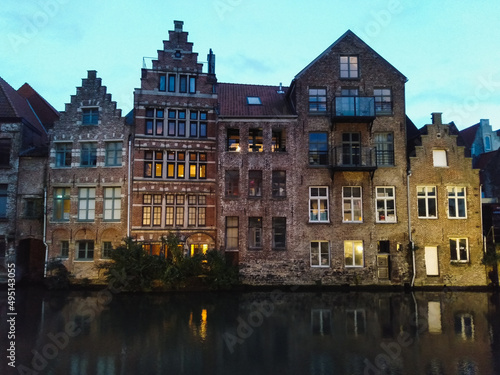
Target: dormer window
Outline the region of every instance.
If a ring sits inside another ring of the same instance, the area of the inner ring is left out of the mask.
[[[96,106],[92,108],[83,108],[82,111],[82,125],[98,125],[99,114],[99,110]]]
[[[250,105],[262,105],[261,98],[256,96],[247,96],[247,104]]]

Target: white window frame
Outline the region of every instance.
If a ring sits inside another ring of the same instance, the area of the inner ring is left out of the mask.
[[[448,167],[447,153],[446,150],[440,149],[436,149],[438,150],[433,150],[433,166],[436,167]]]
[[[362,186],[342,186],[342,219],[344,223],[363,223],[363,213],[362,190]],[[359,220],[356,220],[356,217],[354,215],[354,208],[355,204],[359,204],[360,214]],[[354,188],[359,188],[360,196],[355,198],[352,193]],[[349,188],[351,192],[350,196],[345,195],[345,188]],[[350,210],[350,219],[346,219],[345,214]],[[346,209],[348,204],[351,209]]]
[[[466,187],[460,186],[447,186],[448,204],[448,219],[467,219],[467,199]],[[456,211],[454,216],[451,215],[450,210],[450,205],[451,201],[455,203],[455,211]],[[463,204],[464,215],[462,216],[459,215],[460,209],[459,211],[458,207]],[[457,189],[463,190],[463,196],[459,196]]]
[[[361,240],[345,240],[344,243],[344,263],[346,268],[360,268],[364,267],[364,250],[363,241]],[[356,256],[355,251],[358,246],[361,246],[362,255],[361,264],[356,263]],[[352,264],[347,264],[346,260],[347,260],[346,254],[350,254],[352,257]]]
[[[103,208],[103,221],[121,221],[121,187],[104,187]]]
[[[396,223],[397,221],[396,206],[395,187],[391,186],[376,186],[375,189],[376,203],[375,207],[376,223]],[[388,207],[388,202],[393,200],[393,213],[391,217],[388,213],[388,211],[392,211]],[[383,202],[383,207],[379,210],[378,206],[379,202]],[[383,211],[383,215],[384,219],[380,219],[379,211]],[[392,196],[388,196],[386,191],[392,191]],[[379,195],[379,189],[384,189],[383,193],[380,193],[384,195]]]
[[[78,193],[78,221],[82,221],[91,222],[95,220],[95,214],[96,192],[96,187],[80,187]]]
[[[469,261],[469,247],[468,238],[464,237],[451,237],[449,238],[450,244],[450,258],[451,262],[456,263],[468,263]],[[466,259],[461,259],[460,256],[460,242],[461,240],[465,240]],[[452,259],[451,254],[451,247],[453,241],[455,243],[456,259]]]
[[[331,252],[330,245],[328,241],[317,240],[315,241],[311,241],[310,244],[310,263],[311,267],[316,268],[328,268],[330,267],[331,257]],[[320,244],[326,244],[327,248],[327,255],[326,259],[324,259],[324,253],[322,253],[322,246],[324,246]],[[318,245],[317,249],[318,253],[317,254],[313,254],[313,243],[319,244]],[[313,263],[313,255],[317,255],[317,262]],[[327,260],[326,261],[326,263],[323,263],[323,260]]]
[[[310,186],[309,189],[309,223],[329,223],[329,191],[327,186]],[[326,219],[321,219],[321,202],[326,202],[325,208],[326,214]],[[315,202],[317,204],[316,209],[317,213],[316,215],[317,219],[313,219],[313,214],[314,210],[311,205]],[[320,195],[320,189],[325,189],[325,195]],[[313,191],[317,189],[317,195],[313,195]]]
[[[417,186],[417,212],[418,218],[427,219],[437,219],[438,217],[437,196],[437,190],[436,186]],[[418,200],[421,199],[425,199],[426,209],[426,214],[425,216],[421,216],[419,215],[418,204]],[[435,204],[436,215],[434,216],[429,216],[429,199],[433,199]],[[435,195],[430,197],[428,189],[433,187]],[[423,189],[423,191],[424,195],[419,195],[419,189]]]

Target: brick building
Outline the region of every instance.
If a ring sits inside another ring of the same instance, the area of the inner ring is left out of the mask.
[[[134,91],[134,113],[135,123],[131,229],[132,236],[144,244],[145,249],[153,254],[165,254],[165,239],[169,233],[177,234],[185,253],[190,255],[215,248],[216,230],[216,198],[217,194],[216,175],[216,128],[215,57],[210,50],[207,72],[203,72],[203,64],[198,61],[198,53],[193,52],[193,44],[187,41],[188,33],[183,31],[183,22],[175,20],[175,29],[169,32],[169,40],[163,42],[163,49],[158,51],[158,58],[152,61],[152,67],[142,69],[141,87]]]
[[[481,199],[479,177],[479,170],[472,168],[472,159],[464,155],[465,148],[457,144],[457,135],[451,134],[451,125],[441,123],[441,113],[433,113],[432,123],[421,129],[419,143],[415,148],[415,154],[409,158],[409,205],[411,228],[411,239],[415,247],[415,271],[414,278],[416,286],[431,286],[442,285],[453,286],[486,285],[486,269],[481,263],[483,255],[483,242],[481,224]]]
[[[108,258],[110,250],[120,244],[127,232],[128,182],[128,152],[131,129],[126,123],[110,94],[97,76],[95,71],[89,70],[87,78],[82,79],[82,84],[71,97],[60,117],[49,132],[50,142],[49,171],[47,181],[48,196],[47,203],[47,242],[49,250],[49,258],[61,258],[70,272],[77,278],[98,278],[98,270],[95,266],[102,260]]]

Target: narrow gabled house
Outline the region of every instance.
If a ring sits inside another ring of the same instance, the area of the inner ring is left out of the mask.
[[[131,220],[131,234],[137,241],[142,242],[145,250],[152,254],[166,256],[165,240],[170,233],[176,235],[185,254],[189,256],[215,248],[216,238],[216,198],[217,194],[216,173],[216,113],[217,95],[215,91],[215,56],[211,51],[208,55],[208,68],[204,71],[203,63],[198,61],[198,53],[193,52],[193,44],[187,41],[188,33],[183,30],[183,21],[174,21],[174,30],[169,32],[169,40],[163,42],[163,49],[159,50],[157,59],[152,61],[152,66],[142,69],[141,86],[134,91],[134,116],[135,120],[134,153]]]
[[[86,78],[82,79],[82,84],[77,90],[50,131],[50,144],[49,171],[47,181],[48,196],[47,203],[47,240],[50,259],[61,259],[69,271],[78,279],[86,278],[93,279],[100,277],[98,265],[109,257],[111,249],[119,245],[127,232],[128,180],[128,153],[131,128],[125,121],[111,96],[94,70],[89,70]]]
[[[413,285],[418,286],[483,286],[487,284],[486,269],[482,262],[484,250],[481,223],[481,197],[479,175],[479,170],[472,168],[472,158],[464,156],[465,147],[457,145],[458,136],[451,125],[442,123],[441,113],[432,113],[432,123],[421,129],[415,152],[409,159],[409,203],[411,239],[413,246],[414,268]]]

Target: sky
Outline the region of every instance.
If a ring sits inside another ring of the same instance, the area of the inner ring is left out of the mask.
[[[477,123],[482,119],[489,119],[494,130],[500,129],[500,14],[496,0],[314,0],[303,1],[289,0],[114,0],[2,0],[0,11],[0,76],[16,89],[27,82],[58,110],[62,111],[89,70],[95,70],[125,116],[133,107],[133,90],[139,86],[143,60],[149,62],[163,46],[162,41],[168,39],[168,31],[174,28],[173,20],[182,20],[200,62],[206,62],[206,55],[211,47],[216,56],[216,74],[219,82],[259,84],[288,86],[299,72],[348,30],[352,31],[409,79],[406,85],[406,112],[418,128],[431,122],[431,112],[443,112],[443,122],[454,121],[460,130]]]

